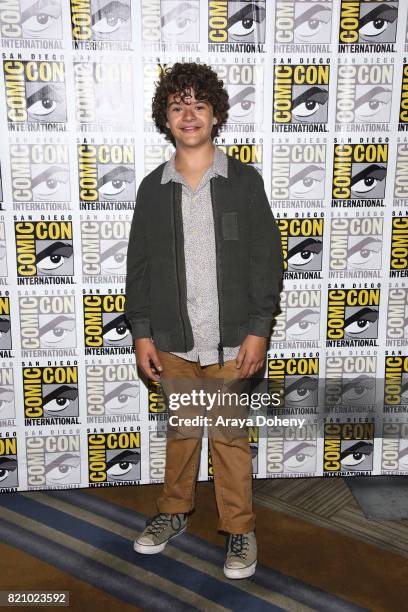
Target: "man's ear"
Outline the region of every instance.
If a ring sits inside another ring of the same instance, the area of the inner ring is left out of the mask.
[[[170,129],[169,123],[170,122],[166,121],[166,127]]]
[[[213,117],[213,125],[217,124],[218,123],[218,119],[217,117]]]

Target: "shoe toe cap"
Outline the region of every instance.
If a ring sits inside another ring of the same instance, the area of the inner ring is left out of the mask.
[[[155,543],[152,537],[148,535],[143,535],[138,538],[137,538],[136,542],[141,545],[147,546],[151,546],[155,544]]]

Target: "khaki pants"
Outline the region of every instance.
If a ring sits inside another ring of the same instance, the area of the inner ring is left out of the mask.
[[[233,428],[208,428],[209,443],[214,473],[215,494],[219,516],[218,529],[230,533],[245,533],[255,530],[255,516],[252,510],[252,466],[251,451],[246,430],[242,428],[238,431]],[[158,500],[157,505],[159,512],[174,513],[188,513],[194,508],[196,483],[200,461],[203,428],[197,427],[172,427],[168,424],[166,447],[166,464],[163,494]],[[208,382],[212,390],[218,388],[223,392],[231,387],[231,383],[239,386],[240,372],[235,365],[235,360],[227,361],[221,369],[218,364],[201,367],[199,362],[191,362],[169,353],[158,350],[163,370],[161,374],[161,382],[166,398],[171,393],[184,392],[193,388],[199,389]],[[169,415],[190,416],[199,414],[198,409],[187,406],[175,411],[169,409]],[[217,406],[210,413],[203,410],[200,414],[210,415],[223,414],[224,408]],[[237,416],[237,410],[233,408],[226,411],[230,415]]]

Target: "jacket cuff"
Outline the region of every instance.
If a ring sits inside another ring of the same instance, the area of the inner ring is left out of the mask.
[[[150,338],[151,336],[150,320],[135,320],[130,321],[131,327],[131,331],[133,340],[140,338]]]
[[[252,335],[264,337],[269,337],[271,331],[271,327],[272,319],[269,318],[267,319],[256,317],[250,317],[249,320],[248,331],[248,335]]]

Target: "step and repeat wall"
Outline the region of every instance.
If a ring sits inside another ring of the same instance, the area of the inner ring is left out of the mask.
[[[224,152],[258,168],[281,232],[285,258],[284,285],[264,376],[285,391],[285,406],[272,412],[283,421],[261,431],[256,426],[249,428],[255,478],[408,473],[408,299],[407,276],[408,242],[408,68],[407,3],[395,0],[261,0],[257,1],[139,0],[0,0],[1,68],[0,106],[1,160],[0,217],[0,491],[111,486],[161,482],[164,474],[166,413],[159,385],[146,386],[138,377],[130,334],[123,315],[127,242],[138,185],[144,176],[169,157],[174,149],[156,130],[151,120],[151,100],[160,70],[178,61],[206,62],[218,73],[230,95],[229,120],[216,143]],[[207,442],[204,438],[199,478],[213,478]],[[288,419],[305,419],[300,427]]]

